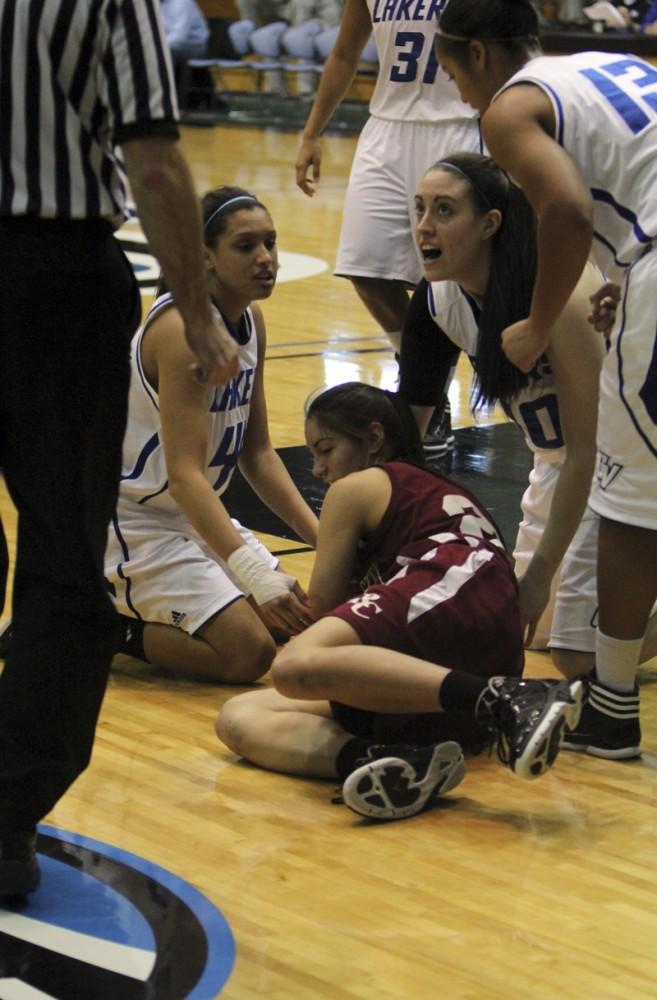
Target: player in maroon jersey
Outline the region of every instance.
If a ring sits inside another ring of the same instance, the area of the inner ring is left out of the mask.
[[[362,815],[397,819],[420,811],[433,796],[454,787],[464,775],[462,746],[471,750],[496,736],[500,759],[523,778],[536,778],[554,763],[564,725],[573,726],[579,717],[582,683],[522,680],[523,636],[515,577],[497,529],[482,505],[463,487],[422,467],[421,441],[410,409],[396,394],[355,382],[327,390],[311,401],[306,414],[306,436],[317,476],[330,484],[321,513],[317,554],[308,593],[317,621],[280,651],[271,669],[274,688],[229,700],[216,722],[217,734],[231,749],[258,765],[287,773],[342,779],[344,802]]]

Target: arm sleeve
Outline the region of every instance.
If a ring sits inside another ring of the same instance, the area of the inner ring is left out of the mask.
[[[399,365],[400,369],[399,393],[410,405],[433,406],[438,404],[442,398],[451,369],[456,363],[460,350],[447,336],[434,320],[430,312],[428,302],[428,282],[423,278],[418,285],[410,301],[402,333]]]

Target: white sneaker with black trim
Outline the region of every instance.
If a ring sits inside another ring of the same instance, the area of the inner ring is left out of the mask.
[[[457,786],[464,777],[465,767],[462,749],[456,742],[450,741],[425,747],[401,746],[378,746],[369,748],[368,758],[347,777],[343,785],[342,794],[344,803],[360,815],[386,820],[406,818],[420,812],[432,798]]]

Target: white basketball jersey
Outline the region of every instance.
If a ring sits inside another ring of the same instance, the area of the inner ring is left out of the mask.
[[[477,112],[460,100],[457,89],[437,63],[435,55],[435,43],[437,20],[447,0],[367,0],[379,62],[378,76],[369,107],[371,115],[388,120],[424,122],[432,123],[474,118]]]
[[[128,422],[123,448],[119,504],[131,503],[170,513],[179,513],[179,508],[169,493],[167,472],[162,441],[158,395],[147,379],[143,368],[141,352],[143,337],[155,318],[173,305],[172,295],[166,294],[157,299],[131,343],[131,375],[128,410]],[[240,367],[239,373],[226,385],[214,387],[208,411],[208,440],[205,475],[219,497],[227,488],[241,451],[245,435],[258,358],[257,339],[251,310],[247,309],[234,334],[238,340]]]
[[[561,57],[539,57],[527,63],[497,94],[518,82],[527,81],[537,84],[551,100],[556,122],[556,139],[575,161],[591,191],[594,203],[594,256],[604,274],[619,279],[623,271],[657,236],[657,68],[635,56],[596,52],[585,52]]]
[[[558,401],[552,369],[546,357],[542,355],[529,376],[529,384],[523,388],[505,409],[508,416],[521,430],[530,449],[550,464],[561,464],[565,458],[565,447],[560,424]],[[428,284],[428,304],[430,313],[435,323],[454,344],[467,353],[472,361],[476,355],[479,311],[478,306],[455,282],[443,281]]]

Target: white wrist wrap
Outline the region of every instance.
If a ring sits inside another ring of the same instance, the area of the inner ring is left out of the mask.
[[[261,560],[257,554],[248,544],[244,544],[230,554],[227,560],[227,565],[245,591],[251,594],[259,606],[288,593],[294,586],[297,580],[289,575],[271,568]]]

